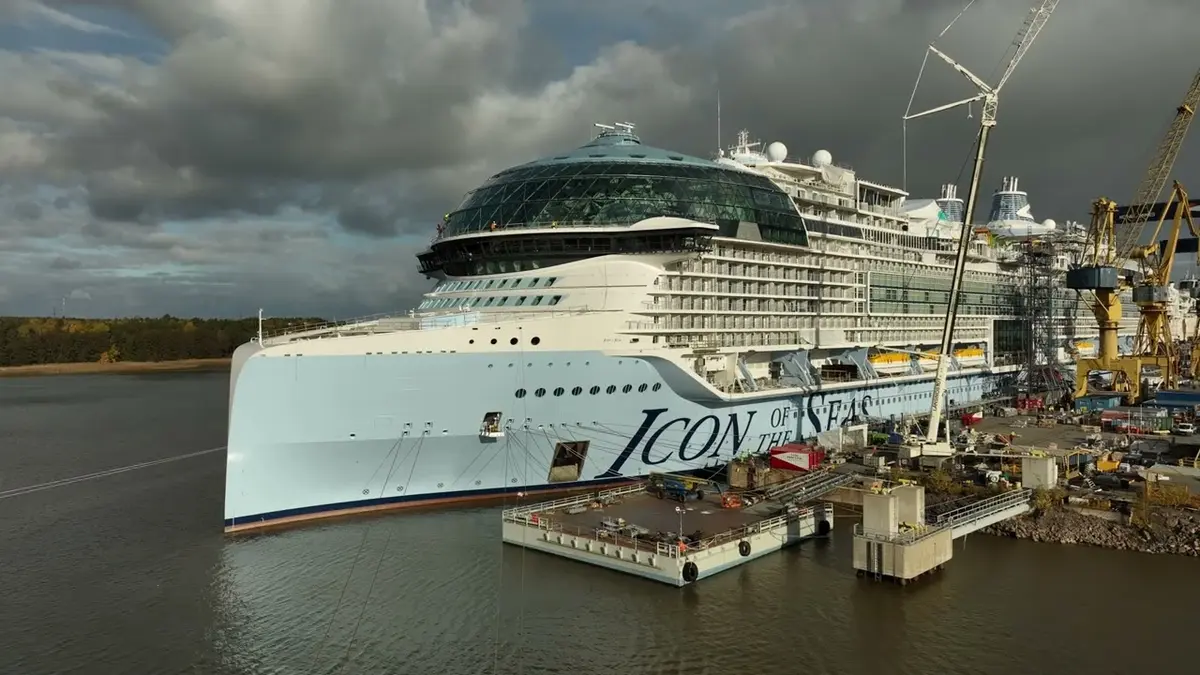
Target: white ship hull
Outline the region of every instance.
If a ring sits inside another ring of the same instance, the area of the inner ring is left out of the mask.
[[[764,396],[742,403],[690,401],[675,390],[695,387],[694,377],[673,365],[642,356],[618,356],[595,352],[512,353],[492,355],[426,354],[249,358],[239,353],[230,423],[225,526],[234,529],[351,510],[453,501],[508,493],[572,489],[588,483],[629,480],[652,471],[679,471],[721,466],[741,451],[760,452],[798,437],[806,438],[856,420],[897,418],[927,411],[933,379],[919,376],[898,381]],[[989,397],[1000,376],[976,371],[952,378],[949,397],[960,404]],[[551,471],[557,446],[574,441],[589,442],[577,477]],[[489,411],[502,413],[502,437],[482,437],[480,422]]]

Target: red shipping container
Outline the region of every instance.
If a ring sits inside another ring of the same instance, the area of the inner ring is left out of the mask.
[[[793,443],[774,448],[769,451],[769,464],[771,468],[784,469],[795,471],[810,471],[816,468],[824,461],[826,451],[806,444]]]

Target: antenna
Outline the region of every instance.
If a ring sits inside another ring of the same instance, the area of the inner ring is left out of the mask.
[[[594,123],[594,127],[610,131],[615,130],[615,126],[596,122],[598,123]]]
[[[972,97],[933,108],[920,113],[903,115],[904,122],[979,101],[983,102],[975,158],[961,227],[960,240],[945,319],[931,404],[930,418],[927,430],[927,442],[935,444],[943,412],[948,372],[962,281],[971,234],[974,212],[985,153],[991,128],[996,125],[996,113],[1000,91],[1043,28],[1060,0],[1043,0],[1040,6],[1033,8],[1014,39],[1015,51],[1002,76],[993,88],[956,61],[930,44],[927,50],[940,58],[961,74],[981,92]]]
[[[628,132],[632,133],[636,125],[626,122],[618,122],[614,124],[616,128],[617,127]]]
[[[719,84],[719,80],[718,78],[716,90],[716,138],[718,151],[722,151],[721,138],[721,100]]]

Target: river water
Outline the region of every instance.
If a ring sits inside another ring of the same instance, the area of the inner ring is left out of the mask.
[[[850,567],[850,520],[838,521],[834,537],[765,558],[682,590],[500,544],[498,507],[403,513],[312,526],[266,535],[231,539],[221,534],[224,452],[195,453],[224,445],[228,376],[220,373],[35,377],[0,381],[0,674],[237,674],[392,673],[400,675],[723,673],[996,673],[1084,674],[1189,672],[1196,668],[1193,629],[1200,600],[1200,561],[973,536],[959,544],[945,573],[907,589],[858,579]],[[137,467],[71,481],[121,467]]]

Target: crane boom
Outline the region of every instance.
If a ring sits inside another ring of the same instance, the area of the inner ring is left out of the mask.
[[[1015,38],[1013,43],[1016,47],[1014,54],[996,87],[997,90],[1001,89],[1028,51],[1034,41],[1045,25],[1056,8],[1060,0],[1045,0],[1041,6],[1033,9]]]
[[[995,87],[989,87],[959,64],[930,45],[931,50],[974,83],[980,91],[983,102],[979,136],[957,254],[952,279],[932,395],[930,414],[925,441],[930,444],[935,444],[944,412],[947,383],[954,342],[953,337],[969,245],[973,230],[972,221],[977,199],[983,163],[990,130],[995,124],[1000,90],[1016,68],[1044,27],[1060,0],[1043,0],[1040,6],[1033,8],[1014,39],[1016,50],[1005,71]]]
[[[1150,218],[1170,175],[1200,101],[1200,71],[1198,71],[1181,105],[1177,108],[1176,115],[1158,148],[1155,157],[1141,183],[1120,228],[1114,228],[1114,263],[1119,266],[1132,257],[1141,237],[1143,228]]]

